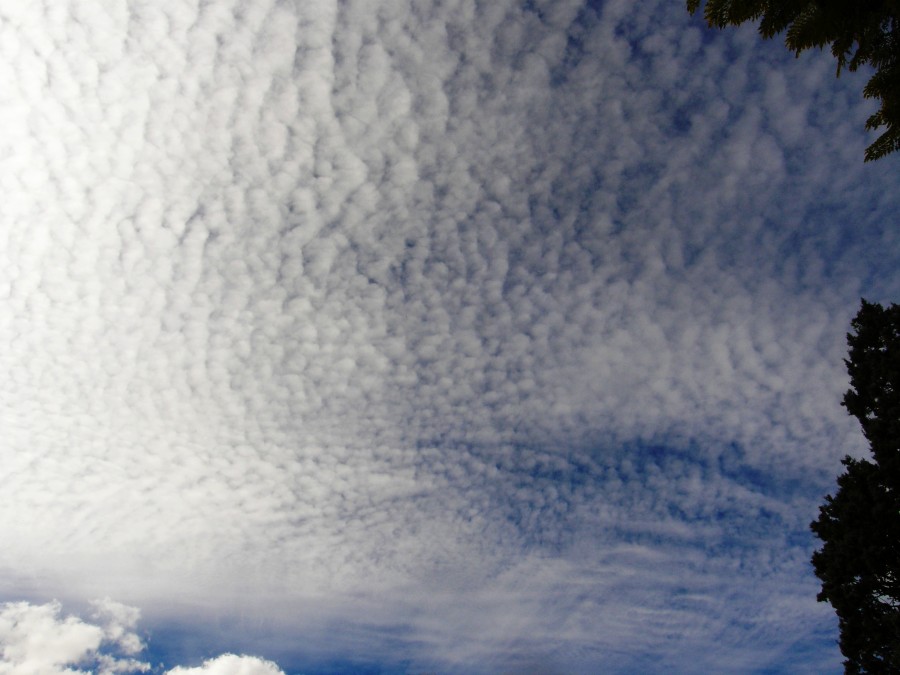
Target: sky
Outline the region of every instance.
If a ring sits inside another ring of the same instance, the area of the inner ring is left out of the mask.
[[[175,675],[293,675],[297,673],[841,673],[836,616],[820,602],[809,559],[817,544],[808,529],[846,454],[865,455],[864,438],[844,409],[846,334],[861,297],[883,303],[900,299],[900,157],[864,164],[865,120],[878,106],[861,95],[866,73],[836,73],[830,53],[793,55],[748,27],[712,32],[678,2],[607,0],[0,0],[0,675],[155,673]]]

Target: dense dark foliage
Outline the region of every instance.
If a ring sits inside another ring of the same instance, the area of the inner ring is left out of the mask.
[[[704,15],[710,26],[722,28],[760,19],[759,32],[767,39],[786,31],[785,45],[796,54],[813,47],[821,48],[828,44],[838,63],[837,74],[844,68],[854,71],[867,63],[876,71],[864,89],[864,97],[881,100],[880,109],[867,120],[866,128],[872,130],[887,126],[886,131],[865,150],[865,161],[877,159],[900,148],[900,0],[705,0]],[[702,0],[687,0],[687,8],[692,14],[698,10]]]
[[[864,301],[852,325],[855,332],[848,335],[849,358],[846,362],[851,379],[851,387],[845,395],[843,404],[859,421],[872,450],[873,461],[847,457],[843,460],[846,470],[838,479],[838,493],[827,497],[817,520],[811,524],[812,531],[824,542],[822,548],[813,555],[812,564],[823,585],[817,599],[832,603],[839,619],[841,648],[847,673],[900,673],[900,306],[884,307]]]

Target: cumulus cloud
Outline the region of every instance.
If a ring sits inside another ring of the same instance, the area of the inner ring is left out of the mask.
[[[216,658],[205,661],[202,666],[190,668],[178,667],[168,671],[168,675],[284,675],[283,671],[273,662],[258,658],[242,655],[225,654]]]
[[[25,2],[0,8],[0,179],[4,206],[0,213],[0,476],[0,590],[28,587],[40,596],[123,597],[160,621],[237,614],[272,622],[289,643],[306,630],[310,652],[349,653],[366,644],[374,658],[417,660],[425,667],[508,667],[592,665],[622,653],[615,668],[696,663],[696,654],[751,670],[795,652],[824,670],[837,661],[833,647],[808,655],[832,623],[815,603],[807,525],[846,452],[862,451],[860,435],[840,409],[845,331],[859,297],[897,298],[896,164],[862,165],[867,105],[825,58],[784,56],[749,30],[711,34],[676,5],[660,1],[432,1],[121,0],[57,7]],[[137,655],[131,610],[107,602],[97,606],[97,624],[77,624],[79,646],[105,640]],[[406,640],[375,640],[401,626]]]
[[[25,601],[4,603],[0,609],[0,673],[12,675],[69,675],[87,673],[97,675],[132,674],[151,671],[151,665],[134,658],[147,647],[134,631],[140,615],[139,609],[107,599],[93,602],[93,623],[71,615],[61,616],[62,606],[58,601],[42,604],[35,604]],[[243,655],[223,654],[196,667],[177,666],[166,671],[166,675],[285,675],[275,663],[258,657]]]
[[[27,602],[6,603],[0,607],[0,672],[12,675],[58,675],[90,672],[96,675],[145,672],[150,669],[149,664],[130,658],[144,649],[140,639],[132,630],[139,614],[138,610],[107,600],[96,603],[98,623],[90,623],[73,616],[61,616],[61,605],[56,601],[38,606]],[[91,670],[72,670],[83,667]]]

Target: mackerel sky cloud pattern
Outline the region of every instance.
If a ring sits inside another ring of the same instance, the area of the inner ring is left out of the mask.
[[[900,299],[897,159],[864,166],[862,126],[871,109],[852,74],[836,80],[828,54],[789,55],[748,29],[711,33],[677,3],[563,0],[211,0],[0,2],[0,603],[0,673],[17,673],[4,620],[17,611],[49,630],[75,611],[87,654],[100,654],[104,622],[87,603],[142,613],[120,624],[141,646],[108,661],[184,673],[324,672],[329,667],[448,672],[839,672],[835,622],[829,608],[816,605],[808,527],[845,454],[863,452],[862,436],[838,404],[846,383],[844,337],[861,295],[882,302]]]

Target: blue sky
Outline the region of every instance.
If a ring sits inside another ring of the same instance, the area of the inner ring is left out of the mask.
[[[864,454],[863,436],[843,410],[845,335],[861,297],[884,303],[899,299],[898,158],[864,165],[865,121],[876,105],[861,98],[865,73],[835,75],[828,53],[792,54],[752,30],[710,31],[676,1],[192,0],[73,2],[65,4],[0,2],[0,298],[0,673],[131,672],[220,675],[336,672],[545,673],[838,673],[836,618],[815,600],[810,523],[847,454]]]

